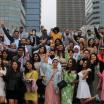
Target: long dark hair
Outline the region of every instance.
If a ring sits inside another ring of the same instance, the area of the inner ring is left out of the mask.
[[[65,58],[65,48],[63,44],[59,44],[63,46],[63,50],[62,51],[58,50],[55,50],[58,57],[59,56],[60,57],[62,53],[62,58]]]
[[[10,60],[9,54],[8,50],[3,50],[2,53],[2,60],[3,58],[3,53],[6,52],[7,56],[6,60]]]
[[[58,37],[55,41],[55,46],[62,44],[63,44],[60,38],[59,40]],[[57,44],[57,39],[60,43],[61,44]]]
[[[40,62],[41,60],[41,59],[38,53],[33,53],[32,58],[33,62]],[[36,61],[34,58],[35,54],[36,55],[38,56],[38,60]]]
[[[68,71],[71,72],[71,70],[76,70],[76,62],[73,58],[69,58],[67,65],[66,70],[70,70]],[[70,59],[72,61],[72,65],[69,69],[69,63]]]
[[[85,58],[82,59],[84,64],[85,60],[87,63],[86,68],[90,68],[90,60],[89,60]],[[82,68],[83,70],[83,67]]]
[[[98,58],[96,53],[92,53],[90,56],[90,60],[91,60],[91,56],[94,55],[96,56],[96,59],[95,64],[99,63],[98,62]]]
[[[17,63],[17,71],[20,71],[20,64],[21,66],[20,62],[16,61],[17,60],[12,60],[11,63],[10,68],[11,66],[12,72],[13,70],[12,66],[14,62]]]
[[[39,50],[38,54],[39,53],[40,55],[40,49],[43,47],[44,49],[44,53],[42,54],[46,54],[47,52],[46,47],[45,46],[42,46]]]
[[[29,72],[29,70],[26,65],[28,63],[30,63],[32,65],[32,69],[35,70],[36,70],[34,67],[34,65],[32,61],[31,60],[27,60],[25,66],[25,74]]]
[[[94,47],[95,43],[92,44],[92,46],[90,45],[90,41],[93,40],[94,43],[94,40],[95,39],[91,38],[88,40],[88,47],[93,47]]]

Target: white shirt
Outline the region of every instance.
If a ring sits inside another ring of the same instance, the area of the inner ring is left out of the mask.
[[[17,48],[18,48],[19,43],[19,39],[15,39],[14,42],[15,43]]]

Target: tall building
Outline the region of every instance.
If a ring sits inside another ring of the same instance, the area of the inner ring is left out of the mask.
[[[85,24],[85,0],[57,0],[57,26],[61,28],[61,29],[68,28],[73,29],[77,29],[81,27],[81,26]]]
[[[41,0],[22,0],[23,2],[24,8],[25,6],[26,14],[26,30],[29,31],[33,28],[35,28],[38,32],[40,30],[41,20]]]
[[[86,8],[85,6],[86,10],[85,8],[86,19],[86,23],[87,25],[91,25],[104,26],[104,0],[85,0],[85,2]]]
[[[20,26],[25,26],[25,11],[23,6],[21,2],[21,0],[0,0],[0,23],[4,23],[6,27],[8,27],[10,30],[14,28],[18,28]]]

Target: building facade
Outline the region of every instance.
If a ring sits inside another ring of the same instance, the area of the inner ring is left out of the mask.
[[[86,7],[85,8],[86,22],[87,25],[93,25],[100,26],[104,26],[104,0],[86,0],[85,3]]]
[[[81,26],[85,24],[85,0],[57,0],[57,26],[61,28],[61,29],[68,28],[73,29],[77,29],[81,27]]]
[[[25,8],[26,14],[26,30],[29,31],[34,28],[38,31],[40,31],[41,19],[41,0],[23,0],[23,4]]]
[[[0,0],[0,23],[3,24],[1,23],[5,24],[5,26],[11,30],[12,29],[18,28],[20,26],[25,26],[25,11],[23,6],[21,2],[21,0]]]

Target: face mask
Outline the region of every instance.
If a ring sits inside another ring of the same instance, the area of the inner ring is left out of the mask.
[[[55,55],[50,55],[51,60],[52,59],[55,58]]]

